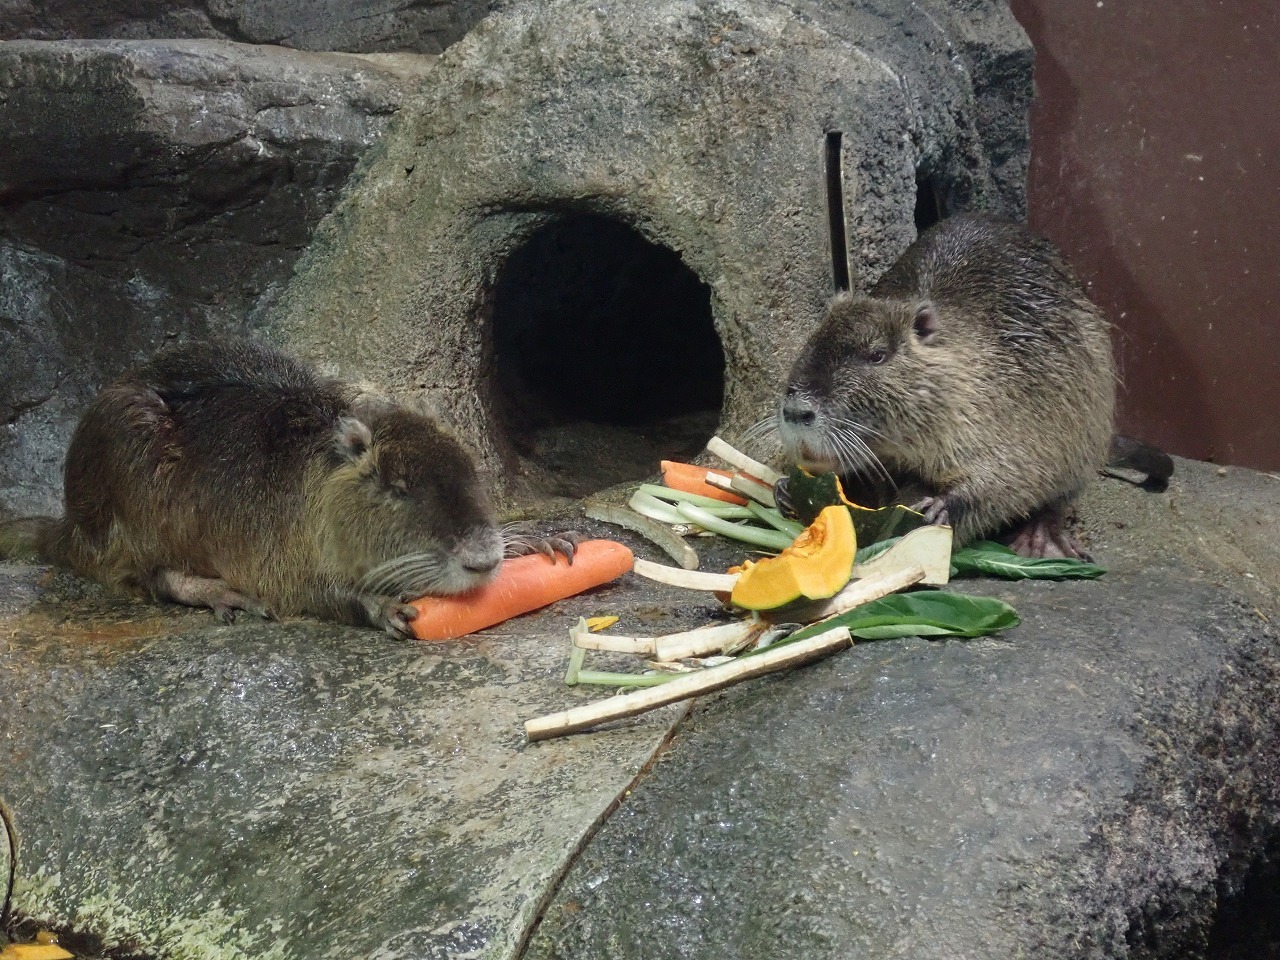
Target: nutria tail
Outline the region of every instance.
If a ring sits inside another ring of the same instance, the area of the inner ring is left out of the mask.
[[[1148,489],[1159,491],[1165,489],[1174,469],[1172,458],[1166,453],[1155,447],[1134,439],[1116,435],[1112,437],[1107,463],[1108,468],[1133,470],[1145,474],[1148,479],[1141,485]]]
[[[39,559],[57,563],[57,545],[60,522],[54,518],[42,516],[16,519],[0,522],[0,560],[32,560]]]

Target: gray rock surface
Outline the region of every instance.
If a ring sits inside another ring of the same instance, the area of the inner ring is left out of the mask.
[[[960,581],[956,588],[999,595],[1016,605],[1024,623],[1000,637],[968,642],[908,640],[865,644],[821,663],[705,698],[684,721],[678,709],[555,742],[524,745],[517,724],[531,715],[604,695],[561,686],[565,628],[578,614],[621,613],[620,631],[654,634],[708,619],[712,608],[633,578],[454,645],[398,645],[376,633],[305,623],[212,627],[206,616],[111,599],[71,578],[15,566],[0,571],[0,716],[4,717],[0,794],[16,812],[23,843],[21,909],[175,957],[442,957],[615,958],[1057,957],[1263,960],[1277,935],[1274,853],[1280,843],[1280,647],[1273,627],[1280,599],[1280,482],[1266,475],[1182,462],[1170,494],[1157,496],[1104,480],[1085,498],[1085,533],[1111,572],[1095,583]]]
[[[616,227],[677,255],[700,284],[723,356],[724,403],[715,405],[722,431],[739,432],[773,405],[784,372],[834,287],[823,161],[828,130],[843,132],[844,227],[855,284],[870,284],[914,237],[918,177],[943,210],[984,206],[1018,212],[1022,206],[1021,166],[1026,156],[1025,106],[1030,94],[1030,47],[1003,3],[987,3],[665,2],[603,5],[585,0],[548,0],[493,14],[441,57],[430,86],[371,155],[341,205],[326,219],[268,326],[271,337],[308,356],[405,393],[423,394],[449,415],[513,498],[522,497],[537,470],[521,457],[523,439],[542,413],[503,381],[503,363],[524,349],[504,347],[495,325],[525,333],[533,284],[583,258],[554,263],[559,238],[514,282],[505,273],[517,252],[567,223],[606,242]],[[662,334],[663,311],[643,312],[670,277],[644,266],[653,250],[637,250],[633,275],[622,267],[611,306],[561,348],[549,380],[582,378],[581,407],[602,402],[593,377],[626,381],[629,362]],[[617,405],[642,411],[663,393],[637,375],[636,394],[615,398]],[[548,328],[580,321],[574,306],[547,320]],[[672,362],[685,359],[678,339],[665,349]],[[681,332],[704,321],[680,317]]]
[[[495,5],[496,0],[261,0],[104,0],[88,4],[74,0],[0,0],[0,39],[215,39],[257,44],[268,44],[315,51],[438,53],[461,37]]]
[[[0,500],[19,514],[54,510],[59,502],[61,460],[78,412],[100,386],[171,338],[253,328],[361,155],[430,66],[431,59],[409,55],[357,56],[307,53],[210,41],[16,41],[0,45],[0,246]]]
[[[562,686],[567,642],[564,617],[615,609],[679,627],[688,612],[654,614],[651,597],[618,600],[618,588],[574,599],[552,614],[454,644],[400,644],[379,633],[310,623],[215,625],[209,614],[114,600],[66,576],[36,586],[30,569],[0,568],[8,619],[0,612],[0,716],[4,716],[0,794],[13,808],[23,847],[17,905],[27,916],[96,936],[105,949],[136,949],[174,960],[295,960],[512,956],[565,862],[660,745],[677,708],[647,718],[607,738],[567,740],[529,747],[519,721],[585,697]]]

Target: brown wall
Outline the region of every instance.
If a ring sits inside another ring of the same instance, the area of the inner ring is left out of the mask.
[[[1262,0],[1011,0],[1011,7],[1036,46],[1036,98],[1032,111],[1032,160],[1029,183],[1030,224],[1058,243],[1117,327],[1117,355],[1123,381],[1117,429],[1185,456],[1272,470],[1280,468],[1280,134],[1280,1]]]

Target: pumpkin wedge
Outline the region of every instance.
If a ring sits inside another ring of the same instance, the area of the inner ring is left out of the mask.
[[[794,542],[776,557],[750,561],[728,571],[739,575],[730,600],[737,606],[752,610],[770,610],[801,598],[826,599],[838,593],[850,580],[856,549],[856,537],[850,512],[842,504],[825,508]]]

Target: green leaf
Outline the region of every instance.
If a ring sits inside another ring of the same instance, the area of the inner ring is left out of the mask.
[[[854,636],[869,640],[905,636],[956,635],[966,637],[982,636],[1016,626],[1020,621],[1014,609],[999,599],[938,591],[921,591],[891,595],[860,606],[851,611],[796,632],[784,642],[790,642],[812,636],[836,626],[847,626]]]
[[[954,551],[952,555],[953,570],[959,575],[971,574],[983,574],[1011,579],[1094,579],[1105,573],[1107,568],[1088,562],[1072,559],[1036,558],[1024,558],[1003,545],[989,541],[983,541]]]

